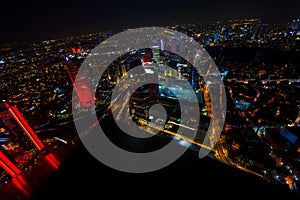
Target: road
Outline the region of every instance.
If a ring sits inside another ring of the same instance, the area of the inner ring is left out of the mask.
[[[164,168],[153,172],[145,173],[126,173],[115,170],[103,164],[94,158],[85,148],[80,142],[71,154],[65,161],[60,168],[43,186],[38,192],[35,197],[36,200],[43,199],[55,199],[60,198],[72,199],[76,198],[89,199],[100,199],[104,197],[119,198],[120,194],[124,198],[134,199],[146,197],[152,199],[159,197],[176,198],[180,197],[185,198],[203,198],[208,195],[212,198],[223,198],[240,199],[246,196],[252,198],[258,197],[266,194],[270,197],[275,194],[280,194],[279,190],[275,187],[269,185],[257,177],[236,169],[214,159],[207,157],[199,159],[197,151],[197,145],[193,145],[175,162]],[[103,127],[105,133],[112,134],[122,142],[139,151],[146,150],[151,150],[154,146],[158,147],[163,145],[171,139],[175,138],[171,135],[167,134],[168,137],[152,137],[152,140],[145,142],[137,140],[128,139],[121,134],[109,116],[100,122]]]
[[[265,177],[261,174],[252,170],[249,169],[235,162],[234,162],[229,158],[227,149],[225,149],[221,142],[219,142],[214,146],[215,152],[215,158],[221,162],[226,164],[230,166],[232,166],[236,168],[246,172],[257,176],[261,178]]]

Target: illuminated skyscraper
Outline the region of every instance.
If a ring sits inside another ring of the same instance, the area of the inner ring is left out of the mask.
[[[93,106],[95,103],[95,99],[88,84],[84,74],[78,74],[79,70],[78,72],[79,69],[74,63],[70,62],[68,62],[66,66],[69,77],[71,80],[77,95],[79,99],[79,106],[87,108]],[[75,85],[76,76],[82,78],[77,78],[77,81]]]

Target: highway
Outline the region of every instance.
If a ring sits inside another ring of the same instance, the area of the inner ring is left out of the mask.
[[[230,166],[232,166],[238,169],[246,172],[257,176],[261,178],[265,177],[263,175],[259,173],[249,169],[245,167],[240,165],[240,164],[234,162],[229,158],[227,149],[225,149],[221,141],[220,143],[220,139],[214,147],[215,151],[215,158],[221,162],[226,164]]]

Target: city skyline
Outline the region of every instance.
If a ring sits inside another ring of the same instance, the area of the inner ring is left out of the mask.
[[[122,197],[140,196],[141,191],[151,195],[160,196],[175,194],[192,195],[202,198],[207,195],[223,198],[268,196],[273,197],[300,197],[300,75],[300,2],[289,0],[280,3],[267,0],[256,0],[240,2],[236,0],[192,1],[179,2],[163,1],[109,1],[103,2],[95,0],[69,2],[56,0],[40,2],[34,0],[23,2],[10,1],[2,4],[0,40],[0,150],[0,199],[54,199],[58,197],[72,199],[82,195],[89,199],[99,195],[111,197],[120,193],[110,191],[125,189]],[[151,165],[168,161],[177,151],[182,154],[166,166],[160,165],[153,170]],[[127,154],[118,154],[110,149],[107,140]],[[165,154],[163,150],[171,144],[175,148]],[[151,154],[159,155],[158,159],[145,159]],[[140,156],[141,160],[131,159],[132,154]],[[197,45],[198,50],[191,49],[191,45]],[[215,114],[219,109],[223,114]]]

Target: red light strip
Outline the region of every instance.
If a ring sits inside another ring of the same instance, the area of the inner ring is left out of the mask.
[[[43,149],[44,148],[44,144],[42,142],[38,137],[30,126],[27,122],[22,115],[15,106],[12,106],[13,111],[17,114],[18,118],[21,120],[22,124],[24,124],[26,128],[26,130],[30,131],[29,132],[29,135],[27,135],[31,138],[32,137],[37,144],[39,148],[39,150]]]
[[[15,176],[21,173],[21,170],[9,160],[5,154],[1,151],[0,152],[0,165],[10,176],[15,177],[17,177]]]
[[[44,147],[44,145],[38,137],[31,128],[27,122],[23,117],[22,115],[15,106],[9,106],[6,102],[4,103],[10,113],[20,126],[22,129],[30,139],[36,147],[38,150],[42,150]]]
[[[18,176],[14,178],[13,177],[12,181],[17,188],[23,193],[25,197],[30,197],[29,187],[30,189],[28,182],[27,183],[23,176]]]
[[[49,154],[45,156],[45,157],[49,163],[53,166],[54,169],[58,169],[60,164],[60,163],[57,159],[53,154]]]

